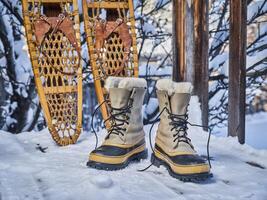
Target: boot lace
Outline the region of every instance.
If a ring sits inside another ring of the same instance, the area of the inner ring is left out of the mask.
[[[171,126],[172,126],[171,131],[175,130],[175,132],[173,135],[174,138],[173,141],[174,142],[178,141],[177,142],[174,148],[177,148],[180,142],[184,142],[190,145],[191,148],[194,149],[193,145],[191,144],[191,140],[192,139],[188,138],[187,134],[188,126],[187,128],[188,122],[188,114],[181,115],[173,114],[166,108],[167,114],[168,112],[168,118],[172,121],[168,124]]]
[[[110,106],[110,117],[108,117],[105,121],[104,119],[104,124],[108,121],[112,122],[111,123],[111,126],[106,137],[106,139],[108,139],[112,133],[113,134],[120,136],[124,136],[124,131],[126,131],[126,129],[124,126],[124,124],[129,124],[129,114],[131,113],[132,103],[133,105],[133,100],[131,97],[128,101],[128,103],[125,107],[121,108],[114,108]],[[108,102],[108,100],[106,99],[96,107],[92,115],[91,120],[91,129],[95,136],[96,140],[95,145],[95,149],[97,149],[98,145],[98,136],[95,130],[94,125],[94,119],[97,112],[101,107],[104,104]]]
[[[110,117],[105,120],[104,123],[108,121],[112,122],[111,123],[111,127],[108,131],[106,138],[107,139],[109,138],[111,134],[114,134],[120,136],[124,136],[124,131],[125,133],[126,129],[124,125],[129,125],[129,115],[131,112],[132,105],[132,101],[131,98],[128,102],[128,103],[129,104],[122,108],[115,108],[111,106],[110,107]]]

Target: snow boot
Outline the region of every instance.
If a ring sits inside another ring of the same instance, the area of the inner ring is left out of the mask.
[[[188,117],[187,112],[192,90],[192,85],[188,82],[175,83],[168,79],[162,79],[157,82],[157,95],[161,112],[160,119],[155,141],[155,145],[151,160],[153,165],[157,166],[164,165],[167,169],[170,175],[183,181],[191,181],[195,182],[204,180],[210,176],[210,168],[206,161],[196,153],[190,139],[187,134],[187,122]]]
[[[116,170],[124,168],[132,161],[138,161],[147,158],[147,151],[145,143],[145,134],[143,128],[142,111],[142,107],[147,84],[146,83],[145,79],[137,78],[127,78],[109,77],[105,86],[109,93],[109,97],[110,101],[109,110],[110,117],[109,118],[110,125],[107,136],[101,146],[91,152],[87,164],[88,167],[106,170]]]

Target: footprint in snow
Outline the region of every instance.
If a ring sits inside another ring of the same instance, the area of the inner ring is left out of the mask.
[[[102,175],[98,175],[98,176],[91,177],[90,182],[96,186],[100,188],[108,188],[112,187],[113,183],[113,181],[110,177]]]

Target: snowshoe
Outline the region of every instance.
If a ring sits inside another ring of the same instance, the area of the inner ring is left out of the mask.
[[[29,52],[30,56],[37,89],[40,101],[49,130],[55,142],[59,145],[65,145],[74,144],[77,140],[81,132],[82,124],[82,72],[80,52],[80,48],[79,17],[77,0],[67,1],[57,0],[44,0],[38,1],[22,0],[24,20]]]

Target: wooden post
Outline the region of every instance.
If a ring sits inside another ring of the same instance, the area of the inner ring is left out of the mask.
[[[185,61],[185,50],[184,48],[185,44],[184,37],[184,26],[185,28],[184,19],[184,15],[185,11],[184,6],[184,0],[173,0],[173,10],[172,21],[173,25],[172,27],[173,51],[173,74],[172,72],[173,81],[177,81],[176,82],[185,80],[184,79],[184,72],[185,64],[184,59]]]
[[[208,68],[208,56],[209,40],[208,23],[209,17],[208,19],[209,1],[207,0],[194,0],[194,47],[195,45],[194,60],[196,61],[194,64],[194,92],[199,98],[201,104],[202,116],[202,122],[203,126],[208,126],[208,107],[209,95],[208,90],[209,88],[208,83],[209,79]],[[208,130],[205,127],[204,130]]]
[[[208,25],[208,8],[209,0],[173,0],[173,80],[178,82],[179,81],[189,81],[193,83],[195,89],[194,94],[198,95],[201,104],[202,114],[202,122],[204,126],[208,126],[208,48],[209,44]],[[208,128],[203,128],[206,130]]]
[[[173,57],[173,80],[177,82],[180,81],[193,81],[193,76],[194,72],[193,68],[193,64],[194,58],[193,60],[194,47],[193,42],[194,38],[193,23],[193,8],[191,0],[186,1],[184,0],[173,0]]]
[[[246,78],[246,30],[247,8],[247,0],[230,0],[230,28],[229,51],[229,97],[228,114],[229,112],[228,121],[228,136],[238,136],[238,140],[242,145],[245,141],[245,100]]]

